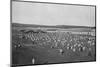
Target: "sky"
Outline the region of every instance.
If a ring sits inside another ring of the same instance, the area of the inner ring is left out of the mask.
[[[95,7],[91,6],[83,6],[67,5],[55,4],[39,3],[22,2],[19,2],[13,1],[12,4],[12,23],[17,23],[28,24],[32,24],[47,25],[68,25],[83,26],[89,26],[94,27],[95,25]]]

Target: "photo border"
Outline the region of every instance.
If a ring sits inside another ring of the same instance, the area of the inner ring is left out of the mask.
[[[97,20],[96,22],[97,18],[96,15],[97,17],[97,11],[96,7],[97,9],[96,5],[92,5],[82,4],[77,4],[67,3],[63,3],[49,2],[35,1],[29,1],[15,0],[10,0],[10,65],[11,67],[22,66],[34,66],[43,65],[47,65],[60,64],[74,63],[80,63],[85,62],[83,63],[92,62],[96,62],[97,58],[97,54],[96,56],[97,52],[97,48],[96,50],[97,46],[97,42],[96,44],[97,41],[97,28],[96,30],[97,24],[96,26]],[[74,62],[76,61],[71,62],[67,62],[55,63],[41,64],[37,64],[33,65],[35,64],[31,64],[17,65],[12,65],[12,3],[13,1],[18,2],[22,2],[33,3],[37,3],[50,4],[64,5],[68,5],[79,6],[88,6],[96,8],[95,9],[95,41],[96,39],[95,43],[96,45],[95,46],[95,54],[96,52],[95,56],[95,60],[93,61],[78,61]]]

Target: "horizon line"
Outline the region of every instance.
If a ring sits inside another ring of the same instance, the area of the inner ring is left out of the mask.
[[[97,27],[95,26],[87,26],[75,25],[63,25],[65,24],[59,25],[47,25],[41,24],[37,24],[25,23],[20,23],[16,22],[12,22],[10,23],[22,24],[34,25],[39,25],[43,26],[41,25],[48,26],[75,26],[86,27]]]

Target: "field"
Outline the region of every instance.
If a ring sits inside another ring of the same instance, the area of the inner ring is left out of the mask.
[[[78,62],[91,61],[95,61],[96,59],[96,41],[95,28],[89,27],[82,27],[64,26],[51,26],[53,27],[47,26],[41,26],[33,25],[33,26],[21,24],[12,24],[12,56],[12,64],[15,65],[29,65],[34,64],[32,65],[44,64],[48,64],[61,63]],[[35,62],[32,62],[33,61]]]

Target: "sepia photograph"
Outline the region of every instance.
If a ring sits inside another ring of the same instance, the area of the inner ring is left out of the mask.
[[[64,3],[40,2],[36,1],[25,1],[15,0],[11,0],[11,65],[12,67],[23,66],[28,66],[33,65],[31,66],[38,65],[42,65],[57,64],[70,63],[91,62],[95,62],[96,60],[96,6],[94,5],[72,4]]]

